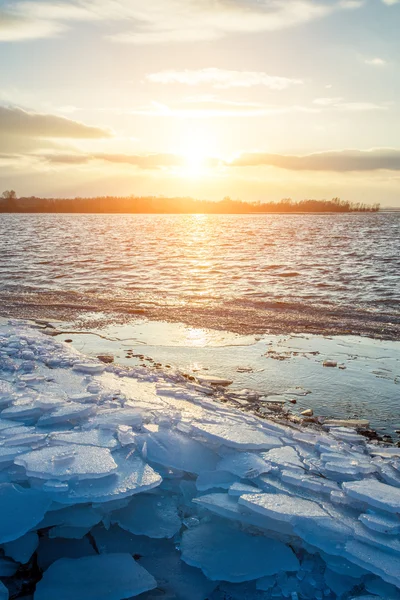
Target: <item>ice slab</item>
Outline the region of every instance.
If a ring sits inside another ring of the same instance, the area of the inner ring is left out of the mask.
[[[170,538],[174,536],[181,527],[181,521],[178,515],[177,502],[173,497],[157,495],[141,494],[133,498],[127,507],[113,513],[111,519],[113,523],[117,523],[119,526],[136,535],[145,535],[152,538]]]
[[[115,473],[104,478],[70,482],[67,490],[60,490],[54,489],[48,492],[52,499],[62,504],[72,504],[92,502],[101,503],[129,497],[137,493],[147,491],[160,485],[162,477],[154,470],[134,451],[128,448],[114,451],[112,456],[117,466]]]
[[[379,576],[385,581],[394,585],[400,588],[400,557],[395,555],[389,554],[381,550],[355,540],[351,540],[346,543],[344,554],[347,559],[359,566]]]
[[[181,560],[180,554],[173,548],[161,553],[154,553],[150,556],[145,556],[140,559],[140,564],[156,578],[157,582],[157,588],[162,591],[162,598],[169,598],[177,600],[202,600],[209,598],[218,583],[208,580],[201,570],[190,566]]]
[[[51,412],[44,415],[38,420],[38,426],[44,427],[61,424],[76,423],[94,413],[96,409],[91,405],[83,405],[78,403],[70,402],[62,406],[51,411]]]
[[[282,443],[278,437],[265,433],[261,428],[252,427],[246,424],[235,421],[221,420],[221,423],[194,423],[193,426],[194,431],[198,432],[209,439],[223,444],[228,447],[246,450],[265,450],[282,446]]]
[[[38,529],[42,529],[61,525],[64,526],[82,528],[91,528],[100,522],[103,516],[101,511],[94,508],[90,505],[74,505],[76,506],[58,508],[58,510],[51,510],[47,512],[44,518],[38,525]]]
[[[51,434],[50,441],[58,445],[65,445],[74,444],[95,446],[112,449],[117,447],[118,443],[114,436],[110,431],[100,429],[86,430],[84,429],[79,431],[56,433]]]
[[[28,562],[36,550],[38,546],[39,540],[38,536],[36,532],[28,532],[20,538],[10,542],[5,543],[3,547],[5,555],[20,563],[24,564]]]
[[[57,447],[53,446],[21,455],[14,460],[15,464],[19,465],[25,468],[28,475],[42,479],[59,479],[63,480],[76,479],[91,479],[100,478],[111,474],[117,470],[117,466],[111,454],[109,449],[87,446],[70,444],[67,448],[66,446]]]
[[[240,582],[249,581],[284,571],[297,571],[299,567],[298,561],[292,550],[281,542],[260,536],[252,535],[221,522],[202,524],[195,528],[186,530],[182,537],[182,559],[189,565],[200,568],[208,578],[214,581],[221,580],[232,582]]]
[[[261,494],[250,494],[244,495],[239,498],[239,504],[255,512],[277,520],[292,523],[301,518],[313,519],[324,517],[328,518],[328,514],[315,502],[297,497],[290,496],[282,494],[274,494],[265,493]]]
[[[188,437],[176,431],[170,431],[160,430],[158,433],[149,434],[146,438],[146,454],[149,461],[168,467],[195,474],[199,474],[203,471],[210,471],[215,469],[219,457],[210,449],[199,442]]]
[[[106,554],[75,559],[61,559],[52,564],[44,574],[42,579],[38,582],[34,596],[34,600],[48,600],[52,599],[63,600],[121,600],[136,596],[157,586],[156,580],[128,554]]]
[[[229,488],[228,492],[229,496],[235,497],[239,497],[245,494],[251,494],[255,493],[256,494],[261,492],[261,490],[257,487],[239,482],[232,484]]]
[[[263,473],[268,473],[271,469],[271,465],[264,460],[261,456],[251,453],[242,452],[238,453],[230,454],[220,460],[216,468],[221,471],[227,471],[241,478],[252,479],[256,478]]]
[[[196,481],[196,486],[197,490],[202,491],[206,491],[214,488],[229,489],[232,484],[238,481],[237,477],[231,473],[227,471],[222,471],[205,471],[201,473],[198,477]]]
[[[87,374],[101,374],[105,370],[105,366],[100,363],[94,363],[80,362],[75,364],[74,364],[73,368],[75,372],[76,371]]]
[[[281,468],[288,467],[293,467],[304,468],[303,462],[301,460],[297,452],[293,447],[289,446],[284,446],[277,449],[270,450],[269,452],[264,452],[261,454],[262,458],[268,462]]]
[[[349,496],[365,503],[373,507],[392,513],[400,513],[400,489],[380,482],[374,479],[364,479],[362,480],[343,484],[343,488],[347,494]]]
[[[20,486],[8,483],[2,483],[0,486],[0,543],[10,542],[16,540],[25,534],[40,522],[43,518],[51,503],[51,499],[44,493],[38,490],[26,489]]]
[[[397,516],[393,516],[385,515],[377,513],[369,513],[365,514],[361,514],[358,519],[367,527],[372,530],[389,535],[395,535],[400,534],[400,520]]]

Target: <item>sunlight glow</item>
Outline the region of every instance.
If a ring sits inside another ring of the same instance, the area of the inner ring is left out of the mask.
[[[206,154],[201,146],[193,145],[184,152],[185,163],[184,172],[185,176],[194,178],[199,177],[205,174],[206,167],[205,163],[206,159]]]

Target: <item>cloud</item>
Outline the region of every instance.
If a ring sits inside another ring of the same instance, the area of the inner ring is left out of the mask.
[[[146,79],[151,82],[165,84],[177,83],[192,86],[208,84],[220,89],[239,87],[265,86],[273,90],[282,90],[294,85],[303,83],[303,80],[276,76],[271,76],[264,72],[227,70],[215,68],[205,68],[197,70],[190,70],[188,69],[181,71],[168,70],[147,75]]]
[[[42,0],[6,0],[1,11],[0,40],[5,41],[29,39],[53,36],[61,33],[75,21],[104,21],[108,26],[113,23],[112,29],[118,29],[108,38],[121,43],[148,44],[175,42],[190,42],[214,40],[234,33],[254,33],[278,30],[303,24],[329,15],[338,10],[355,9],[363,3],[358,0],[333,0],[329,3],[319,0],[155,0],[148,1],[138,0],[56,0],[47,2]]]
[[[400,149],[384,149],[360,150],[347,150],[317,153],[305,155],[288,155],[257,153],[252,153],[244,154],[227,164],[227,166],[236,167],[249,167],[270,166],[289,170],[300,171],[330,171],[339,172],[362,171],[389,170],[396,171],[400,171]]]
[[[317,98],[313,100],[313,103],[317,105],[326,107],[333,106],[337,105],[339,103],[344,99],[340,97],[320,97],[322,98]]]
[[[382,0],[383,3],[390,6],[400,3],[400,0]]]
[[[42,114],[34,112],[29,112],[20,108],[0,106],[0,135],[7,137],[19,136],[26,138],[59,138],[82,139],[97,139],[110,137],[110,131],[97,127],[92,127],[76,121],[50,114]]]
[[[313,100],[313,104],[322,107],[320,108],[332,109],[340,111],[362,112],[366,111],[381,110],[388,110],[388,104],[378,104],[370,102],[346,102],[340,97],[321,97]]]
[[[387,64],[386,61],[378,57],[377,57],[370,59],[366,59],[364,60],[365,64],[372,66],[383,66]]]
[[[185,156],[177,154],[167,153],[129,154],[96,153],[90,154],[72,154],[52,153],[38,156],[40,158],[51,164],[68,165],[73,165],[86,164],[90,162],[100,161],[103,162],[124,165],[130,165],[145,170],[153,170],[165,168],[182,167],[188,165]],[[203,164],[207,167],[214,167],[220,165],[222,161],[218,158],[206,157]]]

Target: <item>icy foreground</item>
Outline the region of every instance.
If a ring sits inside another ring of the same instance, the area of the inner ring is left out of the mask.
[[[211,401],[207,383],[174,383],[174,377],[140,368],[128,369],[85,359],[82,355],[23,324],[0,326],[0,600],[11,598],[43,600],[120,600],[136,597],[144,599],[225,600],[376,598],[400,600],[400,449],[371,446],[354,430],[333,426],[330,432],[312,432],[262,420]]]

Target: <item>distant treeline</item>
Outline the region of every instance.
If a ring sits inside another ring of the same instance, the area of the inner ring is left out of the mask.
[[[345,201],[335,198],[331,200],[318,200],[308,199],[300,201],[294,201],[288,198],[283,199],[277,202],[257,202],[251,203],[226,197],[220,201],[195,200],[189,197],[180,197],[170,198],[150,196],[142,197],[131,196],[127,197],[114,197],[110,196],[94,198],[55,199],[31,197],[16,198],[15,192],[4,192],[0,199],[0,212],[7,213],[11,212],[24,213],[114,213],[189,214],[194,213],[217,214],[274,213],[306,213],[311,212],[318,213],[375,212],[379,211],[379,204],[370,205]]]

